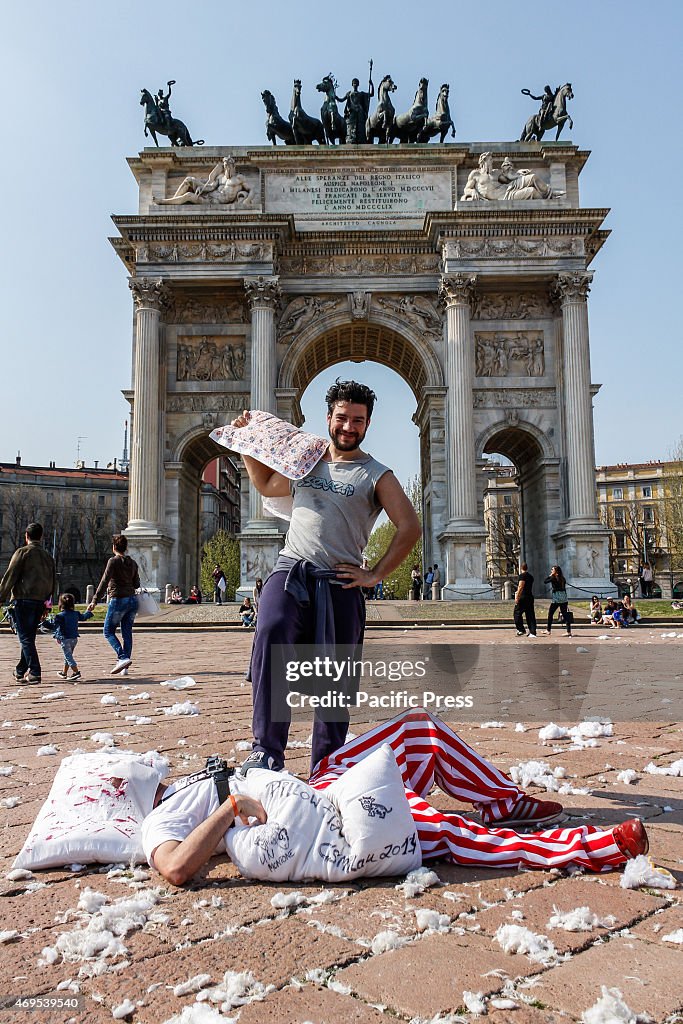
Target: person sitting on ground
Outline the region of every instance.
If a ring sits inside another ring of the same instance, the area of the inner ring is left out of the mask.
[[[632,819],[605,830],[592,825],[553,828],[531,833],[517,833],[512,825],[538,825],[557,820],[564,813],[560,804],[527,796],[512,780],[468,745],[439,718],[422,709],[407,711],[353,739],[317,764],[308,782],[314,791],[323,791],[353,766],[387,743],[395,753],[424,860],[443,858],[458,864],[511,870],[556,868],[574,864],[594,873],[609,870],[648,850],[649,842],[641,820]],[[251,796],[249,772],[255,769],[247,763],[228,780],[229,795],[221,804],[216,783],[209,777],[185,786],[182,779],[169,786],[159,785],[153,809],[142,823],[142,845],[149,864],[170,883],[179,886],[189,881],[214,855],[225,853],[227,836],[237,817],[256,828],[268,821],[263,805]],[[435,784],[444,792],[474,806],[483,824],[457,813],[439,811],[424,799]],[[294,778],[284,771],[273,777]]]
[[[641,617],[636,607],[633,603],[630,595],[625,595],[622,601],[621,618],[625,625],[631,626],[639,624]]]
[[[605,605],[601,622],[604,625],[611,627],[615,626],[614,618],[614,614],[618,609],[617,603],[614,599],[610,598]]]
[[[169,603],[176,604],[182,604],[183,602],[182,592],[179,586],[175,585],[172,590],[169,600]]]
[[[202,600],[202,596],[201,592],[195,584],[190,590],[190,594],[184,603],[187,604],[201,604]]]
[[[256,614],[250,598],[246,596],[239,610],[239,612],[242,622],[242,626],[245,628],[250,628],[255,624]]]
[[[601,603],[597,595],[593,595],[591,599],[591,603],[589,611],[589,618],[592,624],[601,624],[603,616],[603,611]]]

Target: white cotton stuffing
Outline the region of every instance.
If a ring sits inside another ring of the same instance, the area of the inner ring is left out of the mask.
[[[65,696],[65,691],[56,691],[51,693],[45,694],[39,699],[42,701],[47,701],[61,698],[61,697]]]
[[[16,930],[4,930],[0,932],[0,945],[11,941],[15,938],[19,936],[19,932]]]
[[[0,799],[0,807],[9,809],[13,808],[17,806],[22,802],[20,796],[15,795]]]
[[[77,906],[77,909],[85,912],[89,914],[96,914],[107,902],[108,897],[104,894],[86,886],[86,889],[81,892]]]
[[[527,788],[531,785],[535,785],[546,790],[555,792],[559,790],[558,780],[566,777],[566,769],[560,766],[551,769],[547,761],[529,760],[510,767],[510,774],[514,782],[523,788]]]
[[[128,715],[124,717],[126,721],[130,721],[137,725],[148,725],[152,723],[152,718],[147,716],[133,715]]]
[[[131,694],[128,698],[129,702],[141,702],[151,700],[151,695],[147,691],[143,691],[135,694]]]
[[[666,765],[659,766],[651,762],[643,769],[643,772],[654,775],[657,774],[678,777],[683,776],[683,758]]]
[[[480,724],[480,729],[500,729],[505,728],[505,723],[498,721],[488,721]]]
[[[503,997],[494,997],[489,1000],[489,1007],[497,1009],[517,1009],[519,1005],[515,1000]]]
[[[499,926],[494,937],[506,953],[513,953],[526,954],[533,960],[541,963],[548,964],[556,957],[557,953],[555,946],[547,936],[535,933],[522,926],[509,924]]]
[[[637,1024],[643,1018],[636,1014],[627,1006],[619,989],[615,988],[609,988],[603,985],[601,989],[602,995],[592,1007],[584,1011],[581,1018],[582,1024]]]
[[[198,1002],[208,1002],[220,1003],[219,1010],[223,1012],[248,1003],[262,1000],[269,992],[273,990],[274,986],[265,986],[256,980],[250,971],[238,972],[227,970],[224,975],[222,982],[213,987],[204,989],[196,996]]]
[[[190,978],[186,981],[178,984],[173,988],[173,995],[178,997],[197,992],[209,985],[211,981],[211,975],[207,974],[199,974]]]
[[[197,715],[200,713],[198,705],[188,701],[180,703],[176,703],[169,707],[163,709],[165,715],[173,716],[192,715]]]
[[[271,899],[271,905],[276,909],[292,909],[305,903],[306,899],[300,891],[295,891],[290,893],[278,892]]]
[[[0,767],[0,776],[4,776],[3,777],[11,775],[13,772],[13,765],[4,765]]]
[[[183,690],[196,686],[196,682],[191,676],[184,676],[173,679],[164,681],[159,685],[175,690]]]
[[[394,931],[386,930],[379,933],[373,938],[371,946],[372,953],[376,955],[386,952],[390,950],[399,948],[407,943],[408,939],[400,936]]]
[[[115,746],[115,740],[113,734],[106,732],[96,732],[90,737],[93,742],[101,744],[105,746]]]
[[[610,737],[614,735],[613,726],[610,720],[600,721],[586,720],[569,729],[569,733],[575,740],[602,737]]]
[[[402,893],[407,898],[411,898],[423,892],[429,887],[440,884],[440,880],[435,872],[425,867],[420,867],[408,873],[404,882],[397,884],[394,888]]]
[[[551,721],[550,723],[540,729],[538,735],[539,739],[544,743],[553,740],[566,738],[569,734],[568,728],[558,725]]]
[[[562,913],[557,907],[553,905],[553,914],[550,918],[547,925],[548,928],[560,928],[571,932],[592,931],[594,927],[610,928],[614,926],[617,919],[612,915],[601,918],[590,910],[589,906],[583,906]]]
[[[522,733],[526,732],[527,728],[523,723],[519,722],[515,724],[515,732]]]
[[[683,928],[680,928],[666,935],[662,936],[661,941],[675,943],[679,944],[683,944]]]
[[[575,649],[577,653],[588,653],[588,648],[587,648],[583,646],[579,646]]]
[[[53,744],[48,744],[40,747],[36,752],[36,756],[47,756],[54,755],[58,753],[58,747]]]
[[[643,886],[651,886],[657,888],[676,889],[676,879],[665,869],[656,867],[651,859],[642,854],[626,863],[621,880],[621,887],[634,889]]]
[[[132,1014],[136,1007],[136,1005],[130,1000],[126,998],[122,1003],[112,1009],[112,1015],[114,1019],[122,1019]]]
[[[451,923],[451,919],[448,915],[439,913],[438,911],[427,908],[420,908],[415,911],[417,928],[419,932],[430,931],[448,931],[449,927]]]
[[[622,771],[617,774],[617,781],[628,785],[632,784],[638,777],[638,773],[633,769],[627,769]]]
[[[119,703],[117,697],[111,693],[103,695],[100,701],[101,705],[116,705]]]
[[[9,871],[5,876],[6,879],[10,881],[18,881],[35,878],[33,874],[30,870],[22,868],[17,868]]]
[[[482,992],[475,993],[465,989],[462,994],[463,1004],[469,1012],[477,1016],[486,1014],[486,1006]]]
[[[217,1011],[212,1007],[204,1003],[196,1003],[192,1005],[185,1006],[180,1014],[167,1019],[163,1024],[236,1024],[237,1018],[231,1017],[227,1017]]]
[[[235,749],[239,751],[246,751],[252,749],[252,743],[248,741],[237,741],[235,745]]]

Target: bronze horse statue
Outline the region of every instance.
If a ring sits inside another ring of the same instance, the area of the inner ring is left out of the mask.
[[[294,135],[290,123],[280,115],[275,98],[269,90],[265,90],[260,94],[267,112],[266,129],[268,141],[277,146],[277,138],[282,139],[286,145],[295,145]]]
[[[366,124],[366,135],[368,143],[373,143],[376,139],[381,144],[387,143],[389,134],[393,127],[395,116],[395,110],[389,94],[397,88],[390,75],[386,75],[379,84],[377,91],[378,101],[374,114],[368,117]]]
[[[548,108],[540,124],[540,114],[533,115],[526,123],[519,141],[529,142],[535,140],[540,141],[545,133],[554,127],[558,127],[555,140],[558,141],[565,124],[569,121],[569,128],[573,130],[573,121],[566,109],[566,101],[574,98],[571,83],[566,83],[555,91],[553,102]],[[531,95],[529,90],[521,90],[526,95]]]
[[[294,80],[293,90],[289,118],[294,138],[295,144],[300,145],[306,145],[311,144],[315,141],[322,145],[326,143],[325,131],[322,121],[311,117],[304,112],[301,103],[301,80]]]
[[[341,145],[346,143],[347,131],[345,119],[338,112],[336,93],[337,84],[331,73],[322,79],[316,86],[317,91],[325,93],[326,98],[321,109],[321,118],[325,133],[327,143],[333,145],[338,141]]]
[[[401,143],[416,143],[429,118],[427,95],[428,85],[428,79],[421,77],[415,96],[413,105],[408,112],[395,117],[393,124],[388,133],[387,141],[391,144],[396,138]]]
[[[162,115],[155,99],[147,89],[141,89],[140,105],[145,105],[145,119],[144,130],[145,136],[151,134],[155,144],[158,148],[157,133],[168,137],[172,147],[191,147],[195,145],[204,145],[204,140],[192,140],[187,126],[180,119],[172,118],[168,122]]]
[[[441,86],[436,105],[434,117],[428,119],[418,138],[418,142],[423,143],[429,142],[432,137],[440,134],[439,144],[443,143],[450,127],[453,139],[456,134],[449,107],[449,85],[446,83]]]

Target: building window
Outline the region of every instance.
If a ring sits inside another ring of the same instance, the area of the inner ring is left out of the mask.
[[[652,489],[650,485],[646,485],[642,487],[642,498],[652,498]]]
[[[615,535],[615,539],[616,547],[617,551],[626,551],[626,534],[622,532],[617,532]]]
[[[105,504],[105,495],[98,495],[98,505],[100,506],[104,506]]]
[[[102,529],[103,525],[103,517],[101,516],[97,516],[96,519],[96,529],[98,530]]]
[[[504,519],[504,528],[507,530],[512,530],[514,525],[513,514],[505,514]]]
[[[654,512],[652,506],[645,506],[643,510],[644,519],[645,523],[654,523]]]
[[[508,494],[504,495],[503,500],[504,505],[509,506],[513,505],[512,504],[512,495]]]
[[[614,524],[617,526],[624,526],[625,521],[624,510],[623,508],[614,508]]]
[[[52,492],[46,492],[46,501],[49,505],[54,503],[54,493]]]
[[[80,499],[80,498],[79,494],[75,493],[73,494],[72,495],[71,500],[72,506],[76,506],[79,505]]]
[[[619,487],[613,487],[612,492],[612,496],[614,500],[623,500],[623,488]]]

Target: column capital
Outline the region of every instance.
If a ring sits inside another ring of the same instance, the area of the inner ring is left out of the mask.
[[[551,288],[551,295],[562,305],[571,302],[586,302],[593,277],[593,273],[588,271],[577,271],[558,274]]]
[[[278,277],[265,277],[260,275],[255,278],[245,278],[244,285],[250,309],[276,309],[280,299],[281,291]]]
[[[439,286],[439,301],[447,308],[451,306],[471,306],[474,295],[474,291],[477,279],[476,275],[460,273],[442,277]]]
[[[160,311],[167,305],[170,299],[170,293],[162,278],[140,277],[132,277],[127,280],[134,299],[136,312],[145,309]]]

